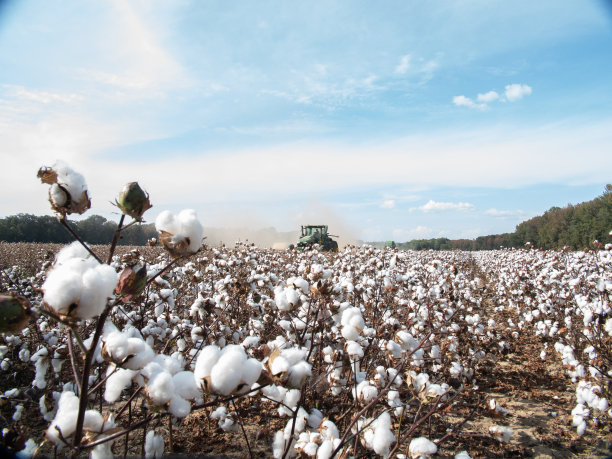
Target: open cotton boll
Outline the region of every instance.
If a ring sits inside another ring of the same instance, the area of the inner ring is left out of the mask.
[[[235,391],[242,380],[242,367],[247,358],[243,348],[237,345],[229,345],[222,350],[219,359],[213,367],[210,374],[211,386],[213,391],[222,395],[228,395]]]
[[[109,376],[106,382],[106,387],[104,395],[105,400],[110,403],[117,401],[122,391],[130,386],[133,378],[137,373],[137,371],[133,370],[118,368],[114,373]],[[111,366],[108,371],[112,371]]]
[[[158,232],[160,241],[166,250],[174,257],[189,255],[197,252],[200,248],[202,244],[203,228],[201,224],[198,220],[195,211],[191,209],[187,209],[182,211],[176,216],[168,211],[161,212],[156,219],[155,225]]]
[[[163,456],[164,448],[164,440],[162,436],[157,434],[153,431],[148,431],[145,440],[145,456],[147,459],[152,458],[160,458]]]
[[[191,411],[191,403],[179,395],[175,393],[170,400],[170,403],[168,409],[170,413],[174,416],[178,418],[183,418],[187,416]]]
[[[409,448],[410,459],[424,458],[428,458],[437,453],[437,445],[428,439],[424,437],[421,437],[412,439]]]
[[[187,400],[193,400],[202,395],[196,383],[195,377],[193,372],[189,371],[181,371],[173,375],[173,383],[175,388],[176,394],[183,398]]]
[[[175,392],[174,382],[171,374],[165,371],[160,371],[153,374],[146,387],[147,393],[149,397],[154,404],[159,406],[164,405],[171,400]]]
[[[79,404],[79,399],[72,391],[67,391],[62,393],[59,400],[56,416],[50,425],[45,434],[48,439],[57,445],[62,444],[58,431],[56,427],[60,429],[64,438],[67,439],[73,434],[76,429],[76,421]],[[93,432],[101,432],[104,422],[102,415],[98,412],[94,410],[86,410],[84,420],[84,428]]]
[[[221,352],[219,347],[215,345],[208,345],[201,350],[196,361],[194,372],[196,379],[201,379],[204,377],[210,376],[210,373],[213,367],[218,360],[220,356]]]
[[[89,319],[101,314],[107,304],[107,300],[113,296],[113,292],[119,276],[111,266],[98,264],[94,259],[70,258],[53,267],[42,287],[45,293],[43,299],[46,304],[62,315],[68,315],[82,319]]]
[[[106,305],[108,298],[113,297],[113,292],[117,283],[119,276],[111,266],[102,264],[86,271],[82,278],[83,287],[78,309],[77,310],[78,316],[85,319],[95,317],[102,313]]]
[[[383,412],[376,420],[373,424],[374,430],[374,435],[372,441],[373,450],[378,454],[384,456],[388,455],[390,447],[395,441],[395,436],[391,429],[391,419],[388,412]]]
[[[494,425],[489,428],[489,432],[494,435],[497,440],[503,443],[508,443],[512,439],[513,435],[513,431],[509,428],[504,426]]]
[[[460,452],[454,456],[454,459],[471,459],[471,457],[466,450]]]

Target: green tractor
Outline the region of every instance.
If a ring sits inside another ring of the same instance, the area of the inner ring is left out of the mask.
[[[328,225],[306,225],[301,227],[301,236],[297,245],[297,249],[301,251],[306,248],[311,247],[315,244],[319,244],[324,251],[338,252],[338,243],[332,239],[328,233]],[[332,237],[338,237],[337,235]]]

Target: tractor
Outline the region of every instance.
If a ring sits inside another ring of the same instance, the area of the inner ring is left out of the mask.
[[[301,236],[297,245],[297,249],[301,251],[316,244],[320,245],[323,251],[327,251],[338,252],[338,243],[331,238],[332,235],[328,234],[328,225],[306,225],[301,227]],[[332,237],[338,237],[337,235]]]

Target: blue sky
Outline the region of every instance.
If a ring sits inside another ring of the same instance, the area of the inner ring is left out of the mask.
[[[370,240],[476,236],[513,230],[517,223],[557,205],[582,202],[601,194],[612,178],[612,10],[610,1],[381,1],[118,1],[0,1],[0,147],[8,178],[4,178],[0,214],[49,213],[45,189],[35,178],[36,169],[61,159],[86,176],[95,213],[113,218],[112,202],[125,182],[137,180],[150,192],[153,205],[149,220],[165,209],[195,208],[204,226],[273,226],[285,232],[305,223],[329,222],[331,231],[357,239]]]

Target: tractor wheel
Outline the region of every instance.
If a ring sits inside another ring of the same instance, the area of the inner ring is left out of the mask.
[[[331,251],[337,253],[338,251],[338,243],[336,241],[332,241],[331,244]]]

